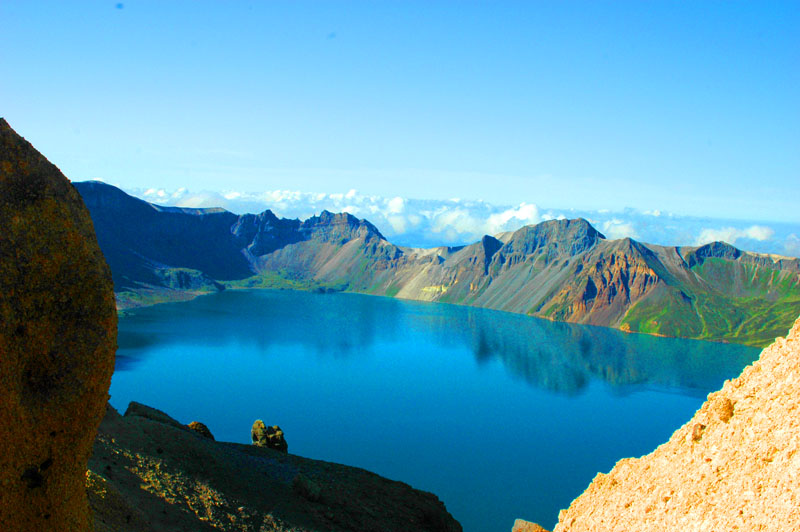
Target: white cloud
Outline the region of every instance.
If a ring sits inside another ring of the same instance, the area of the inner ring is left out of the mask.
[[[760,241],[764,241],[770,238],[774,235],[774,230],[766,226],[762,226],[754,225],[744,230],[744,237],[747,238]]]
[[[784,242],[784,253],[795,256],[800,256],[800,238],[797,234],[793,233],[787,236]]]
[[[408,221],[402,216],[395,215],[387,216],[387,221],[395,234],[402,234],[406,232],[408,227]]]
[[[610,220],[605,220],[600,226],[602,231],[607,238],[613,239],[630,238],[638,239],[639,237],[634,225],[631,221],[624,221],[617,218],[613,218]]]
[[[404,198],[397,196],[399,197],[395,197],[388,201],[387,205],[389,213],[393,213],[394,214],[403,212],[405,206],[405,202]]]
[[[437,211],[433,217],[431,227],[432,231],[447,234],[449,239],[454,239],[459,233],[478,234],[482,225],[481,220],[471,215],[469,211],[461,207],[451,208],[445,206]]]
[[[722,241],[733,245],[741,238],[759,241],[765,241],[771,238],[774,234],[774,230],[767,226],[753,225],[742,229],[739,229],[731,226],[718,229],[708,228],[702,229],[695,242],[696,245],[701,245],[716,241]]]
[[[488,234],[493,234],[518,228],[525,225],[529,225],[537,223],[542,220],[540,216],[538,207],[533,204],[521,203],[516,209],[512,208],[489,216],[486,225]]]
[[[190,193],[187,189],[182,188],[170,193],[162,189],[155,189],[151,188],[138,195],[143,199],[155,204],[194,208],[222,207],[225,209],[229,202],[228,198],[224,195],[213,192]]]

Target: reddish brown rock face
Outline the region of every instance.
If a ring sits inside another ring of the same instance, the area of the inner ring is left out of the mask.
[[[658,275],[636,251],[629,246],[597,256],[585,257],[575,276],[578,282],[567,283],[554,298],[548,309],[554,309],[551,317],[566,321],[599,325],[616,324],[632,304],[644,297],[654,289],[659,281]]]
[[[88,456],[107,401],[116,345],[116,313],[110,272],[99,249],[89,215],[76,191],[60,171],[0,119],[0,530],[5,532],[43,530],[91,530],[91,524],[84,486]]]

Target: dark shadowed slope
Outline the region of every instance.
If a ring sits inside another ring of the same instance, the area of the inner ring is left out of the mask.
[[[256,532],[366,532],[370,531],[403,532],[407,530],[434,532],[461,532],[461,527],[436,496],[357,468],[304,458],[265,447],[219,442],[191,430],[160,411],[133,402],[123,417],[110,406],[99,430],[86,482],[98,532],[225,531]]]

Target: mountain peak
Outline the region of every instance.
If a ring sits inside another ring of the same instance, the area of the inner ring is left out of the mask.
[[[605,236],[594,228],[588,221],[582,218],[566,219],[548,220],[535,225],[526,226],[514,232],[504,247],[508,247],[515,252],[530,254],[539,249],[549,248],[548,254],[564,254],[575,255],[592,248],[599,240],[605,240]]]
[[[301,223],[301,231],[312,232],[322,232],[332,237],[339,238],[353,238],[362,237],[367,238],[376,237],[381,240],[387,240],[373,224],[364,219],[359,219],[347,212],[333,213],[327,210],[322,210],[319,216],[314,216]]]
[[[687,250],[684,257],[689,267],[702,263],[709,258],[722,258],[732,260],[737,259],[742,255],[742,251],[728,243],[720,241],[716,241],[694,248],[684,248]]]

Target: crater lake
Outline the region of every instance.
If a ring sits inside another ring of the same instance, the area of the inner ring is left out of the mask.
[[[443,304],[432,304],[347,293],[323,294],[289,291],[225,291],[186,302],[166,304],[126,311],[119,321],[119,350],[110,392],[112,405],[123,412],[132,400],[160,409],[182,422],[202,421],[218,440],[250,443],[250,428],[255,418],[282,427],[292,454],[360,467],[436,494],[467,532],[509,532],[516,517],[553,527],[559,511],[581,493],[598,472],[607,472],[620,458],[648,454],[690,418],[708,395],[758,357],[759,349],[736,345],[629,334],[607,328],[558,323],[505,312]]]

